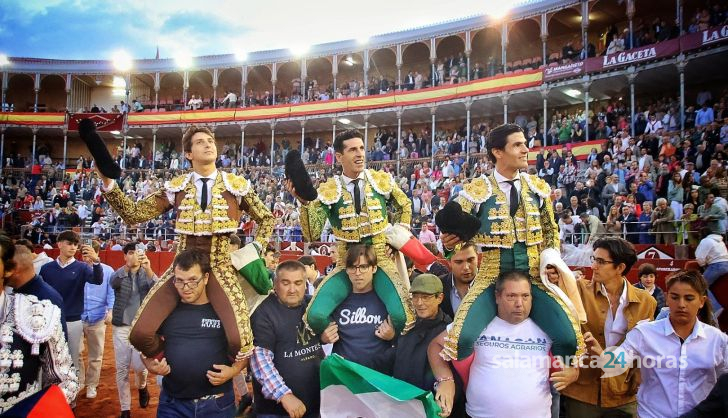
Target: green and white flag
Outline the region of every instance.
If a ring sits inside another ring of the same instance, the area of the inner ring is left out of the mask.
[[[423,390],[406,382],[391,377],[356,363],[346,360],[336,353],[324,359],[320,367],[321,399],[320,413],[322,418],[332,417],[341,418],[378,418],[405,417],[409,418],[422,417],[433,418],[437,417],[440,411],[431,392]]]

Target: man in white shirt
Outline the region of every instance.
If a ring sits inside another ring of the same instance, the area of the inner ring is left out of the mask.
[[[651,114],[648,122],[645,129],[644,134],[657,134],[659,130],[663,128],[662,125],[661,121],[657,119],[655,114]]]
[[[702,239],[695,251],[695,258],[699,265],[705,269],[703,275],[709,287],[717,280],[724,275],[728,273],[728,252],[722,235],[712,233],[709,227],[705,227],[700,230]],[[723,307],[720,305],[712,292],[708,289],[708,294],[710,298],[717,318]]]
[[[474,356],[470,367],[468,383],[466,387],[466,411],[471,418],[499,417],[538,417],[551,418],[551,396],[549,382],[553,382],[556,389],[561,390],[577,379],[579,370],[567,367],[564,371],[554,372],[549,379],[551,340],[529,317],[532,303],[531,283],[527,274],[518,270],[500,274],[497,280],[495,291],[498,315],[481,333],[474,343]],[[428,355],[431,367],[436,378],[436,400],[446,416],[451,411],[455,389],[451,368],[439,355],[448,331],[444,331],[429,344]]]

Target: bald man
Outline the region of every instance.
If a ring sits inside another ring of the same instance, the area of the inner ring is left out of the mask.
[[[61,310],[61,321],[64,334],[67,339],[67,331],[64,311],[63,310],[63,298],[56,290],[43,280],[41,276],[36,273],[34,266],[34,255],[25,245],[15,245],[15,254],[13,259],[16,265],[16,267],[10,277],[6,279],[5,284],[13,288],[14,293],[19,293],[36,296],[40,300],[48,300],[55,305]]]

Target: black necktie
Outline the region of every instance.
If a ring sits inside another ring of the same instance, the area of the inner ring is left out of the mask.
[[[355,179],[352,181],[354,185],[354,192],[353,190],[354,197],[353,195],[354,199],[355,210],[357,214],[361,213],[361,200],[359,183],[359,179]]]
[[[509,180],[505,181],[511,185],[510,194],[510,215],[512,218],[516,214],[518,207],[519,200],[518,199],[518,192],[515,183],[518,180]]]
[[[203,212],[204,210],[205,212],[208,202],[208,191],[207,182],[210,178],[200,178],[203,184],[202,183],[202,188],[200,206]]]

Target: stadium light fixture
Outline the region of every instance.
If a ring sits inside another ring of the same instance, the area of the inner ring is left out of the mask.
[[[486,12],[490,17],[497,20],[501,20],[507,15],[515,1],[513,0],[493,0],[489,6]]]
[[[187,53],[182,52],[184,53],[178,53],[175,57],[175,62],[177,66],[179,68],[184,70],[190,68],[193,64],[193,58]]]
[[[582,94],[581,91],[571,88],[569,89],[565,89],[563,93],[571,97],[577,98]]]
[[[345,58],[344,63],[347,64],[349,66],[353,66],[355,63],[352,55],[350,54]]]
[[[248,57],[248,55],[246,51],[244,51],[240,50],[242,51],[238,51],[234,54],[236,62],[243,62],[247,61]]]
[[[339,118],[339,122],[345,125],[348,125],[352,122],[349,119],[345,118]]]
[[[300,57],[304,55],[309,51],[310,47],[307,45],[298,45],[290,47],[290,51],[294,56],[299,57]]]
[[[117,130],[114,130],[109,132],[113,135],[120,135],[121,133],[121,132]]]
[[[3,67],[9,65],[10,63],[9,57],[5,54],[0,54],[0,67]]]
[[[113,58],[113,64],[116,70],[121,72],[125,72],[129,71],[132,67],[132,58],[127,52],[122,50],[123,51],[118,51],[114,53]]]

